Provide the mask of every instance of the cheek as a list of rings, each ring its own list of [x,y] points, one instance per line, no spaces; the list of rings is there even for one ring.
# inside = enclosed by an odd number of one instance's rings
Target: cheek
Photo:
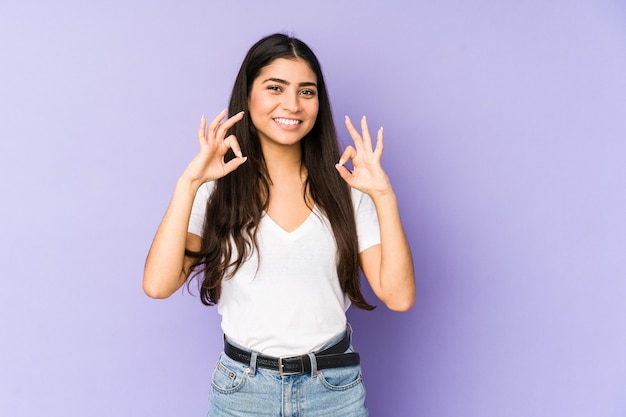
[[[308,113],[313,116],[314,119],[317,119],[318,114],[319,110],[319,103],[320,102],[316,101],[312,103],[311,102]]]
[[[257,94],[252,93],[249,98],[248,101],[248,110],[251,114],[252,113],[259,111],[262,107],[262,102],[258,96]]]
[[[317,123],[317,119],[319,115],[319,107],[318,103],[316,103],[307,108],[308,116],[309,114],[311,122],[310,126],[307,131],[307,134],[311,131],[316,124]]]
[[[255,94],[251,94],[248,101],[248,113],[250,117],[253,124],[256,125],[260,119],[265,107],[267,107],[265,102],[259,96]]]

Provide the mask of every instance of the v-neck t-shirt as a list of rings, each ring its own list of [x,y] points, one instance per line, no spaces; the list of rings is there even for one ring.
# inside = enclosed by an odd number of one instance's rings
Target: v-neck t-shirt
[[[258,253],[256,249],[233,276],[222,281],[222,290],[217,309],[222,318],[221,329],[235,343],[264,354],[274,356],[298,355],[314,351],[320,348],[330,339],[346,329],[346,312],[350,305],[349,299],[341,289],[337,274],[337,248],[329,221],[322,211],[315,205],[312,212],[298,228],[289,233],[263,212],[257,231]],[[375,207],[370,197],[353,188],[351,194],[356,220],[359,252],[380,243],[379,225]],[[194,201],[189,223],[188,232],[202,236],[207,201],[215,185],[212,181],[201,186]]]

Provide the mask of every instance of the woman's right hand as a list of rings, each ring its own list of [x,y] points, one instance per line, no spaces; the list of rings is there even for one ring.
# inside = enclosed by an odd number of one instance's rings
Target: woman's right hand
[[[187,177],[190,181],[202,183],[218,179],[230,173],[246,162],[247,157],[243,157],[237,138],[232,134],[225,138],[226,133],[229,129],[243,118],[244,112],[240,112],[222,122],[226,114],[227,110],[225,109],[216,116],[208,127],[206,126],[207,122],[205,117],[203,116],[200,123],[198,134],[198,139],[200,147],[199,153],[195,156],[186,169],[183,175]],[[228,162],[224,162],[224,157],[229,149],[237,156]]]

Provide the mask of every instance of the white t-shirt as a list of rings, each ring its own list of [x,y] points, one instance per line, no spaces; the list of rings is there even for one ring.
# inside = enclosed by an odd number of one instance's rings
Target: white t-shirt
[[[257,233],[259,257],[255,251],[231,279],[223,279],[221,297],[217,305],[218,312],[222,317],[221,327],[225,334],[236,343],[263,354],[274,356],[298,355],[318,350],[330,339],[344,330],[346,326],[346,311],[351,303],[341,289],[336,272],[337,248],[329,221],[315,206],[310,216],[294,231],[286,232],[265,213],[261,217]],[[359,252],[380,243],[379,225],[375,208],[370,196],[352,188],[352,198],[356,219]],[[202,236],[207,201],[215,183],[205,183],[200,188],[194,201],[188,231],[197,235]]]

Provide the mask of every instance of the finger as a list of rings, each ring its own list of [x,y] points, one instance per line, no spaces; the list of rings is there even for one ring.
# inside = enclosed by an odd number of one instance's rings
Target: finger
[[[200,123],[198,133],[198,140],[201,147],[206,143],[205,133],[206,131],[206,119],[204,115],[202,115]]]
[[[219,126],[217,133],[217,137],[219,138],[223,138],[228,130],[229,129],[235,124],[241,120],[242,120],[244,114],[244,110],[230,117],[223,123]]]
[[[372,146],[372,142],[368,127],[367,121],[365,116],[364,115],[361,119],[361,126],[362,134],[364,149],[367,151],[371,152],[373,147]]]
[[[351,160],[356,156],[357,152],[355,148],[351,146],[346,147],[346,148],[341,156],[338,164],[342,166],[349,160]]]
[[[239,159],[243,157],[240,146],[235,136],[233,135],[229,135],[223,142],[224,147],[223,154],[225,154],[229,147]]]
[[[384,148],[383,133],[383,127],[381,126],[378,131],[377,134],[377,141],[375,151],[374,151],[378,158],[381,156]]]
[[[235,158],[231,160],[224,165],[224,171],[225,175],[230,173],[237,169],[238,168],[247,161],[247,157],[242,157],[244,158],[239,157],[241,158]]]
[[[348,116],[345,116],[345,122],[347,129],[355,144],[357,150],[361,150],[363,148],[363,144],[362,139],[357,130],[356,130]]]
[[[210,133],[215,133],[216,130],[226,114],[227,110],[228,109],[224,109],[214,118],[208,128],[205,132],[205,134]]]

